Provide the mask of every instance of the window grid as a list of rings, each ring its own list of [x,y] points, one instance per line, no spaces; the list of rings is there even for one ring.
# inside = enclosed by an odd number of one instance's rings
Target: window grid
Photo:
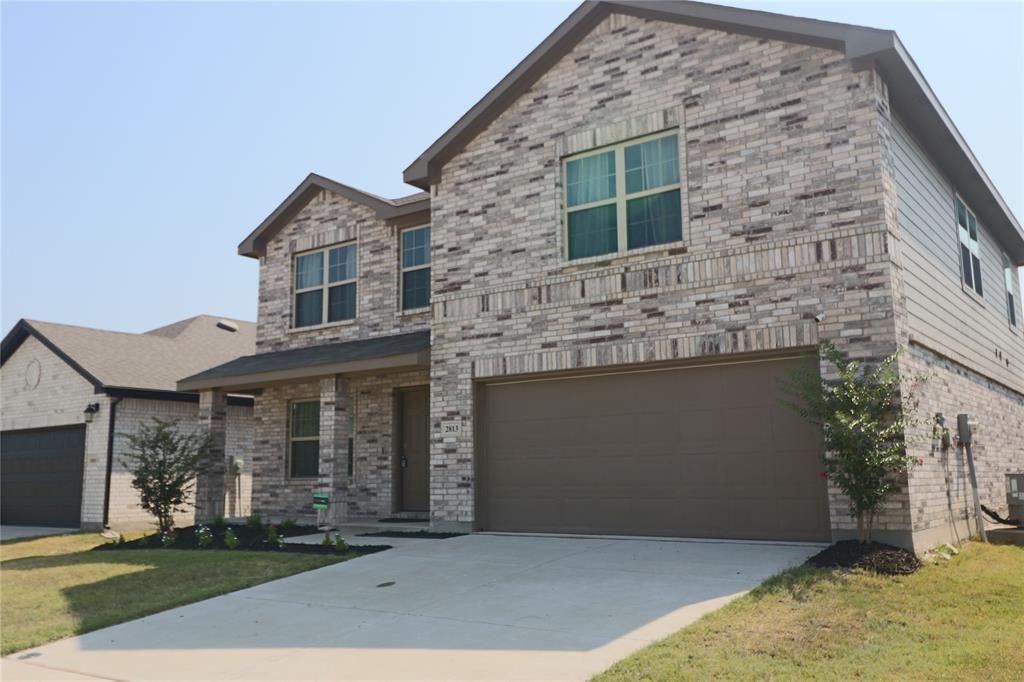
[[[343,321],[356,318],[357,312],[358,249],[355,241],[336,246],[296,255],[294,263],[293,329]],[[319,302],[312,307],[319,307],[319,317],[311,321],[302,319],[303,309],[300,302],[311,297],[319,292]],[[340,304],[343,313],[346,308],[352,310],[350,314],[332,317],[331,310],[332,300]],[[312,269],[308,271],[303,267],[309,263]]]
[[[400,306],[403,311],[428,308],[430,303],[431,235],[431,229],[429,225],[413,227],[405,229],[400,232],[400,266],[401,272],[400,293]],[[426,288],[425,301],[407,296],[407,283],[411,280],[421,280],[425,275],[426,281]],[[418,272],[425,273],[417,275],[413,274]]]
[[[1002,253],[1004,273],[1004,281],[1006,290],[1007,306],[1007,315],[1010,326],[1017,327],[1016,310],[1016,303],[1014,295],[1014,280],[1016,276],[1016,270],[1006,253]]]
[[[600,255],[623,254],[630,250],[628,246],[628,205],[631,201],[674,191],[681,192],[681,173],[676,173],[677,182],[627,194],[627,184],[625,156],[625,148],[637,146],[650,141],[677,136],[678,132],[674,130],[628,140],[614,145],[573,155],[563,160],[563,178],[566,178],[564,202],[565,210],[563,234],[565,238],[564,254],[567,259],[571,259],[569,232],[570,214],[613,204],[616,208],[616,249]],[[580,204],[569,206],[568,163],[605,154],[614,152],[615,196]],[[677,146],[676,163],[679,164]]]
[[[955,200],[955,220],[959,238],[961,270],[962,281],[967,288],[979,296],[983,296],[982,272],[980,259],[979,232],[976,216],[958,196]]]

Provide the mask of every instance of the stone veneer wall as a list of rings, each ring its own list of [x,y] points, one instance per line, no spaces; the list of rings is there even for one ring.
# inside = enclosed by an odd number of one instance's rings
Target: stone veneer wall
[[[473,521],[473,381],[510,374],[809,347],[827,338],[858,358],[878,358],[894,351],[897,343],[891,260],[892,187],[885,171],[887,148],[879,133],[887,113],[886,88],[871,69],[856,70],[839,52],[612,14],[444,167],[432,201],[434,310],[432,360],[432,522],[465,527]],[[570,262],[563,260],[561,158],[567,154],[670,128],[679,129],[684,211],[684,241],[617,256]],[[910,520],[906,490],[900,490],[878,522],[881,528],[908,528]],[[844,499],[833,490],[830,495],[833,524],[839,531],[853,527]],[[441,419],[462,419],[461,436],[440,437],[436,429]]]
[[[399,238],[397,229],[377,218],[373,210],[327,191],[321,191],[297,216],[268,243],[266,255],[260,259],[260,291],[256,348],[258,353],[339,342],[376,336],[396,334],[430,328],[430,311],[404,312],[399,309]],[[294,284],[293,260],[296,253],[352,241],[358,241],[357,317],[353,320],[295,330],[291,329]]]
[[[902,371],[929,376],[919,393],[921,413],[930,423],[917,434],[921,438],[908,451],[924,463],[911,469],[909,480],[915,550],[927,550],[942,542],[958,542],[976,531],[973,502],[964,447],[956,445],[956,414],[967,413],[971,417],[973,441],[972,446],[982,504],[1005,514],[1007,510],[1005,473],[1024,473],[1024,396],[918,344],[911,344],[901,362]],[[953,446],[944,449],[940,441],[932,438],[931,419],[937,413],[942,413],[953,437]]]
[[[393,486],[395,469],[394,420],[395,393],[399,388],[426,385],[430,380],[426,370],[356,376],[349,378],[348,400],[354,403],[354,456],[353,477],[348,477],[344,446],[340,450],[334,467],[335,475],[342,477],[335,484],[345,506],[345,515],[349,518],[380,518],[394,514]],[[291,400],[320,399],[320,383],[312,382],[268,387],[256,400],[253,510],[268,518],[277,519],[289,518],[314,519],[311,494],[318,487],[316,479],[288,479],[287,471],[288,405]]]

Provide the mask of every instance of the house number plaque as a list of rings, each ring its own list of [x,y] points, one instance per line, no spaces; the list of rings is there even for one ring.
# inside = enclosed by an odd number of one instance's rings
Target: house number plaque
[[[441,421],[441,435],[455,435],[461,433],[461,421],[451,420],[453,421]]]

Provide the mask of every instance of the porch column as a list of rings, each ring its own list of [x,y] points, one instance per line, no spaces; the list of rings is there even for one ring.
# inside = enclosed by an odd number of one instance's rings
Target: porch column
[[[226,392],[215,389],[200,391],[199,416],[199,434],[209,436],[210,440],[207,467],[197,478],[195,501],[197,522],[209,522],[224,515],[225,483],[226,468],[225,457],[227,413]]]
[[[328,510],[317,510],[318,525],[336,525],[345,521],[347,515],[345,495],[347,488],[347,467],[350,411],[349,390],[349,380],[340,376],[333,376],[320,379],[320,435],[318,492],[327,494],[330,500]]]

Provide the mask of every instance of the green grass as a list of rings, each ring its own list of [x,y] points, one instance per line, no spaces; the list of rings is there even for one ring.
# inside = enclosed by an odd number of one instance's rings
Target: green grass
[[[1024,548],[971,544],[951,562],[928,565],[906,578],[805,568],[789,570],[720,610],[621,661],[595,679],[604,682],[615,680],[701,680],[705,679],[760,680],[1021,680],[1024,674]]]
[[[91,552],[87,550],[106,541],[97,534],[75,534],[62,536],[13,540],[0,544],[0,647],[3,655],[68,636],[75,635],[333,563],[355,556],[330,556],[243,551],[131,550],[112,552]]]

